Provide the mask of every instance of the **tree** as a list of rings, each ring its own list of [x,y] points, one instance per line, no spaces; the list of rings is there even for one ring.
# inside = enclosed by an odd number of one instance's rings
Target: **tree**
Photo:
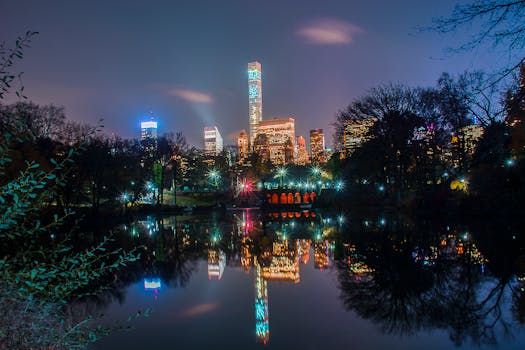
[[[505,53],[509,58],[509,63],[500,70],[497,75],[488,81],[489,85],[502,79],[518,69],[525,61],[525,23],[522,18],[525,18],[525,0],[477,0],[469,3],[456,5],[454,10],[450,17],[444,18],[436,18],[434,21],[434,29],[442,33],[447,33],[454,32],[461,28],[469,27],[479,28],[472,36],[470,40],[465,43],[455,50],[469,50],[487,44],[496,48],[503,47]]]
[[[415,97],[414,90],[400,84],[391,84],[384,85],[370,89],[365,95],[349,104],[345,109],[339,111],[336,115],[336,119],[333,124],[334,128],[334,145],[343,145],[343,136],[346,120],[360,120],[369,118],[376,119],[380,119],[386,114],[393,111],[397,111],[401,113],[408,112],[415,112],[417,109],[417,101]]]
[[[71,348],[79,346],[80,342],[89,340],[94,333],[84,326],[87,320],[76,323],[68,322],[64,314],[64,304],[92,291],[93,283],[109,273],[138,258],[134,253],[127,253],[120,250],[108,249],[110,238],[103,238],[93,246],[78,250],[73,249],[71,233],[71,221],[74,217],[74,212],[60,210],[56,204],[56,188],[62,185],[60,175],[71,164],[79,149],[71,147],[60,159],[50,158],[48,164],[42,164],[29,158],[19,172],[9,173],[5,170],[12,166],[14,150],[20,149],[24,143],[34,144],[38,136],[26,128],[28,119],[21,111],[14,111],[7,123],[4,117],[1,124],[0,147],[0,285],[3,291],[2,307],[15,313],[4,313],[0,322],[0,346],[7,348],[29,348],[37,346],[43,348]],[[34,33],[30,32],[17,40],[16,49],[6,56],[4,46],[0,52],[0,101],[8,91],[15,76],[9,73],[15,57],[22,58],[21,49],[25,47]],[[40,131],[48,129],[38,127]]]

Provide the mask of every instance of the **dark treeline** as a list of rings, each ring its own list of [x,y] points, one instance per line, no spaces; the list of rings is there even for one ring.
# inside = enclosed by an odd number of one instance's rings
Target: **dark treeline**
[[[67,120],[63,108],[54,106],[40,106],[30,102],[20,102],[10,105],[0,105],[0,132],[17,135],[11,139],[9,144],[11,160],[2,181],[15,177],[26,165],[27,159],[37,162],[45,169],[51,169],[55,163],[67,156],[72,155],[70,164],[60,174],[56,174],[61,180],[49,205],[54,204],[59,210],[83,207],[89,207],[97,212],[102,208],[119,208],[124,201],[133,204],[142,196],[150,193],[154,202],[160,204],[164,202],[163,194],[166,190],[185,189],[196,191],[209,187],[209,183],[206,175],[209,169],[201,152],[189,145],[181,134],[166,133],[157,139],[151,152],[142,140],[135,139],[123,139],[117,136],[108,136],[101,132],[101,128]],[[216,168],[226,177],[228,165],[228,160],[225,153],[214,158]],[[224,177],[221,185],[228,184]]]
[[[330,164],[333,170],[346,178],[351,192],[356,195],[361,191],[372,193],[380,189],[380,198],[399,204],[409,204],[416,200],[426,200],[432,205],[438,205],[447,199],[475,198],[487,203],[496,200],[512,205],[519,203],[523,200],[524,186],[523,182],[525,146],[524,134],[525,118],[525,69],[521,70],[521,80],[516,78],[514,84],[501,94],[494,84],[488,88],[483,86],[485,79],[483,73],[465,73],[455,78],[445,73],[440,77],[435,88],[412,88],[401,85],[386,85],[371,89],[366,95],[356,100],[337,114],[335,124],[335,142],[342,146],[346,126],[368,120],[371,126],[366,134],[366,141],[350,155],[342,160],[333,157]],[[479,139],[471,135],[473,128],[484,131]]]

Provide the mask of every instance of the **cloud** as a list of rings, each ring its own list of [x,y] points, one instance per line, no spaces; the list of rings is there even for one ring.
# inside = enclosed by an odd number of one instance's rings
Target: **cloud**
[[[307,43],[321,45],[343,45],[352,43],[355,35],[364,32],[361,28],[349,22],[332,19],[321,19],[319,20],[311,21],[297,31],[297,35],[303,38]]]
[[[194,90],[183,88],[173,88],[167,91],[169,95],[178,97],[189,102],[196,103],[210,104],[214,102],[214,98],[211,94]]]

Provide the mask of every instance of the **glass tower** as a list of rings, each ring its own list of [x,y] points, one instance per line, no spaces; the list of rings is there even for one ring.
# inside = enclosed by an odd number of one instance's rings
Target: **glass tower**
[[[257,132],[257,128],[259,123],[262,119],[262,88],[261,65],[259,62],[256,61],[248,63],[248,76],[249,98],[249,122],[250,126],[249,135],[249,140],[251,148],[253,147],[253,143]]]

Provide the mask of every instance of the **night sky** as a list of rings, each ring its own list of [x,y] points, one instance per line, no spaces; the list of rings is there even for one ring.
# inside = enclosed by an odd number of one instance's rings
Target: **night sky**
[[[15,38],[28,30],[41,32],[16,68],[24,72],[25,91],[30,99],[41,104],[52,103],[65,106],[68,118],[93,124],[104,117],[105,133],[114,132],[124,137],[139,137],[139,121],[153,112],[159,122],[159,132],[181,131],[192,145],[202,147],[202,134],[204,125],[217,125],[227,144],[232,144],[242,128],[248,130],[248,107],[247,62],[254,60],[261,62],[263,73],[263,118],[292,117],[296,118],[296,134],[307,137],[309,129],[324,128],[327,143],[331,144],[332,124],[335,113],[371,87],[392,81],[417,86],[432,86],[443,70],[456,74],[468,69],[487,68],[503,63],[497,53],[483,49],[456,54],[446,53],[447,48],[456,46],[468,39],[468,32],[449,35],[418,31],[417,26],[431,26],[433,17],[450,15],[456,0],[382,0],[352,1],[348,0],[256,1],[245,0],[181,1],[177,0],[139,1],[4,0],[0,5],[0,41],[14,44]]]

